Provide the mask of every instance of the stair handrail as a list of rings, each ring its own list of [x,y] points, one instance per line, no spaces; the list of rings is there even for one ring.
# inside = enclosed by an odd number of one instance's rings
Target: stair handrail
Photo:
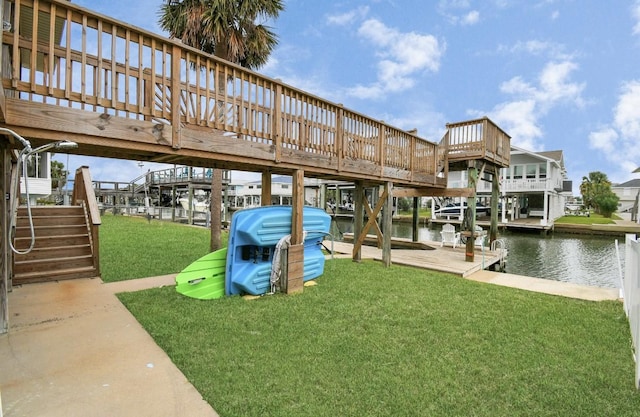
[[[87,219],[87,223],[90,233],[93,262],[94,269],[99,276],[100,274],[99,249],[99,228],[101,221],[100,211],[97,202],[88,166],[80,166],[76,171],[72,196],[72,204],[77,205],[84,205]]]

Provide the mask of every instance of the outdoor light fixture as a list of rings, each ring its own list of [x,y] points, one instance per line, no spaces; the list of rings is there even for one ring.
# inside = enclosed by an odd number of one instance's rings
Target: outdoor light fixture
[[[10,129],[0,127],[0,133],[7,133],[16,139],[23,145],[23,149],[19,153],[17,161],[17,172],[22,171],[22,178],[24,178],[24,184],[27,210],[31,234],[31,242],[29,248],[23,251],[16,249],[13,243],[13,237],[15,233],[18,206],[17,202],[13,204],[10,222],[10,231],[11,235],[9,242],[12,251],[17,254],[27,254],[32,250],[35,244],[35,236],[28,185],[28,179],[25,160],[29,157],[33,155],[53,149],[62,150],[72,149],[78,147],[77,143],[65,140],[46,144],[34,149],[29,141]],[[11,187],[11,197],[17,199],[20,178],[17,174],[15,182]]]

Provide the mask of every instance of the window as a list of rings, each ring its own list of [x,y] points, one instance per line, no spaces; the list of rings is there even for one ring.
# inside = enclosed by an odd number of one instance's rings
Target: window
[[[522,179],[523,177],[523,166],[519,165],[515,165],[513,168],[513,178],[516,179]]]
[[[545,163],[539,165],[539,178],[543,179],[547,178],[547,164]]]
[[[535,179],[536,177],[537,169],[537,165],[528,164],[527,166],[526,164],[526,178],[529,179]]]
[[[289,187],[289,185],[287,184],[282,184],[281,188],[284,189],[288,189]]]

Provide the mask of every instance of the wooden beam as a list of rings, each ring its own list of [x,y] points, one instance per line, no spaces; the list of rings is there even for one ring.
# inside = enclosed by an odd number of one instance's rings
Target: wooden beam
[[[268,206],[272,205],[272,192],[271,171],[267,170],[262,172],[261,181],[261,206]]]
[[[222,220],[221,216],[222,194],[222,169],[213,169],[211,181],[210,210],[210,217],[211,237],[210,248],[212,252],[221,248],[221,230]]]
[[[363,182],[359,180],[355,181],[354,198],[354,228],[353,226],[354,239],[359,239],[363,232],[363,227],[364,209],[362,201],[364,195],[364,191]],[[361,253],[360,246],[356,247],[355,244],[352,253],[352,257],[353,261],[357,262],[361,262]]]
[[[383,264],[387,267],[391,266],[391,246],[392,224],[393,198],[392,192],[393,190],[393,185],[391,182],[387,182],[384,187],[383,198],[380,199],[384,208],[382,217],[384,234],[382,249],[382,256]]]
[[[393,197],[422,197],[420,196],[429,197],[470,197],[475,195],[475,189],[471,188],[430,188],[426,189],[420,188],[394,188],[393,193]]]
[[[304,196],[304,170],[296,170],[292,176],[293,189],[292,192],[292,216],[291,239],[291,245],[304,244],[303,231],[303,218]]]
[[[375,223],[378,228],[376,221],[378,215],[387,202],[390,197],[391,188],[386,186],[384,192],[380,197],[373,211],[369,215],[368,221],[361,231],[357,236],[354,245],[353,252],[354,258],[356,253],[360,253],[361,247],[366,237],[367,232]],[[390,227],[385,233],[390,233]],[[355,226],[354,229],[354,238],[355,236]],[[360,203],[364,206],[364,202]],[[365,199],[363,195],[362,199],[363,197],[366,202],[366,197]],[[368,200],[366,204],[368,207]],[[379,241],[380,244],[380,238]]]
[[[363,233],[364,237],[368,233],[368,229],[372,226],[374,227],[377,238],[378,243],[378,247],[382,247],[383,241],[383,234],[378,224],[375,220],[377,218],[377,214],[375,214],[370,205],[368,200],[363,193],[363,198],[362,203],[367,215],[369,221],[365,227],[365,231]],[[371,219],[374,219],[373,223],[369,226]]]
[[[297,170],[293,173],[292,208],[291,243],[288,249],[287,262],[287,275],[286,279],[287,285],[286,293],[290,294],[303,291],[304,263],[304,244],[303,221],[304,193],[304,170]]]
[[[490,228],[489,233],[489,245],[494,242],[497,238],[498,230],[498,217],[499,213],[498,211],[499,189],[499,176],[494,174],[492,180],[491,212]]]
[[[180,77],[177,75],[181,73],[181,61],[182,51],[180,47],[173,44],[172,49],[171,72],[172,76],[171,87],[171,124],[172,128],[171,135],[171,146],[176,150],[181,148],[181,123],[180,110],[181,104],[180,102],[182,94],[181,95]]]
[[[413,201],[412,222],[412,241],[414,242],[418,242],[418,234],[419,212],[419,205],[420,197],[413,197]]]
[[[476,199],[475,194],[468,200],[468,207],[465,214],[468,221],[467,224],[468,230],[467,228],[468,235],[466,243],[465,258],[467,262],[474,262],[475,237],[474,234],[475,230],[476,208]],[[468,184],[475,192],[478,176],[478,169],[473,165],[468,168]]]

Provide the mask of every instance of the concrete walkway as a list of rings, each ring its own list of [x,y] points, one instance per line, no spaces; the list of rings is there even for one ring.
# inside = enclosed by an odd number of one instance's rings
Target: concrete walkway
[[[174,275],[104,285],[100,279],[86,279],[26,285],[15,288],[9,296],[10,329],[8,334],[0,335],[0,393],[2,417],[32,417],[36,416],[67,417],[95,417],[144,416],[155,417],[196,416],[211,417],[217,414],[114,295],[119,292],[173,284]]]
[[[617,300],[620,294],[618,289],[610,288],[603,288],[576,284],[518,275],[485,270],[482,270],[465,277],[470,280],[536,292],[591,301]]]

